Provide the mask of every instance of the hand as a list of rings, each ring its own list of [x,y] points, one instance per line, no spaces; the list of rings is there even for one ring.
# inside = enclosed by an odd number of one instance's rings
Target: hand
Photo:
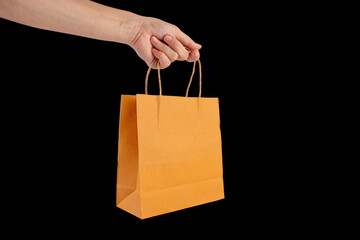
[[[155,18],[144,17],[140,17],[133,26],[137,26],[132,32],[132,36],[129,36],[129,40],[128,44],[135,50],[139,57],[145,61],[149,65],[155,57],[159,61],[161,69],[168,67],[173,61],[178,60],[182,61],[185,60],[189,62],[193,62],[199,59],[200,55],[199,50],[202,46],[196,43],[176,26]],[[155,69],[157,66],[153,66]]]
[[[70,0],[30,0],[26,1],[0,0],[0,17],[6,19],[38,28],[102,40],[124,43],[130,45],[143,60],[149,65],[155,57],[159,60],[160,68],[167,68],[174,60],[186,60],[190,62],[199,59],[199,50],[202,46],[196,43],[176,26],[155,18],[145,17],[126,11],[109,7],[87,0],[76,1]]]

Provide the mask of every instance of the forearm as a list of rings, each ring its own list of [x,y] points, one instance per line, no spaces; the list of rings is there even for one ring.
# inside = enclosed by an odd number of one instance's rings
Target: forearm
[[[111,41],[128,44],[136,26],[129,26],[137,23],[136,19],[142,18],[141,16],[122,10],[109,7],[87,0],[0,0],[0,17],[23,24],[38,28],[97,39],[102,40]]]

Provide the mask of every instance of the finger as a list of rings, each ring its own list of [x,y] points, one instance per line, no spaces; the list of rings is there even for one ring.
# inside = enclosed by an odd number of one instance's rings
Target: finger
[[[164,41],[178,54],[178,60],[187,60],[189,56],[189,53],[181,43],[181,42],[169,35],[165,35],[164,37]]]
[[[178,54],[172,48],[160,41],[157,37],[153,36],[151,38],[151,42],[154,47],[158,50],[166,54],[166,55],[170,60],[172,62],[178,59]]]
[[[160,64],[160,69],[166,68],[170,66],[171,62],[171,61],[167,56],[166,54],[160,51],[155,48],[153,48],[152,51],[153,55],[157,58]],[[153,68],[157,68],[157,66],[153,66]]]
[[[187,60],[189,62],[193,62],[199,60],[200,56],[199,50],[196,49],[196,50],[191,51]]]
[[[180,30],[178,30],[176,37],[181,43],[183,45],[193,50],[194,49],[201,49],[202,46],[201,45],[196,43],[188,36]]]

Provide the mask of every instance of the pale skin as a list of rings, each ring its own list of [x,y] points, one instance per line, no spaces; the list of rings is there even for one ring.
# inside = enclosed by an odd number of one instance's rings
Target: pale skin
[[[0,0],[0,17],[12,21],[37,28],[80,36],[96,39],[116,42],[128,45],[134,49],[140,58],[144,60],[148,66],[156,58],[161,69],[168,67],[175,60],[193,62],[199,59],[200,55],[199,50],[202,46],[196,43],[176,26],[156,18],[142,16],[126,11],[109,7],[87,0]]]

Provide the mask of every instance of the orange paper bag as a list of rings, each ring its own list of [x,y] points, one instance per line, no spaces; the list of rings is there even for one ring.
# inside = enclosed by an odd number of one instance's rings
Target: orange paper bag
[[[200,77],[200,86],[199,97],[187,97],[190,85],[194,74],[196,62],[195,62],[189,85],[185,97],[161,95],[161,88],[160,71],[158,67],[160,95],[147,95],[147,88],[148,78],[153,62],[150,66],[146,76],[145,87],[145,94],[127,95],[121,95],[117,182],[117,192],[116,203],[118,207],[142,219],[218,200],[224,198],[221,140],[218,98],[201,98],[201,66],[199,61]]]

